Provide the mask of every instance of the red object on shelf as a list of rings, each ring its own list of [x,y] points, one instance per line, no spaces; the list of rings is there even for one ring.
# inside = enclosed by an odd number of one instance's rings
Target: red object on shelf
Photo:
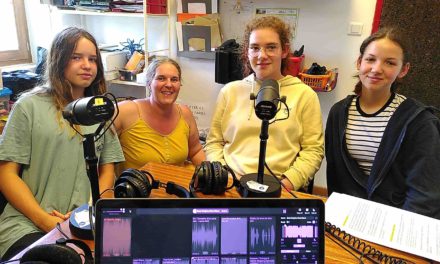
[[[147,0],[147,13],[152,14],[166,14],[167,12],[167,0]]]
[[[167,8],[166,6],[156,5],[147,5],[147,13],[152,14],[166,14],[167,12]]]
[[[147,0],[147,5],[162,5],[166,6],[167,4],[167,0]]]
[[[304,60],[304,55],[299,56],[301,57],[294,57],[291,55],[288,60],[287,65],[287,66],[283,72],[283,75],[290,75],[294,77],[298,76],[299,73],[303,70]]]

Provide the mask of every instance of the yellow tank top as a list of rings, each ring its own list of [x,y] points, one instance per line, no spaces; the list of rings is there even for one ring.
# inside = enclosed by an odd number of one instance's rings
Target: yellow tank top
[[[163,135],[152,128],[141,118],[139,110],[139,105],[136,103],[139,115],[138,119],[132,126],[121,133],[119,138],[126,161],[119,165],[119,173],[128,168],[133,168],[138,169],[149,162],[157,162],[178,165],[182,165],[188,156],[189,126],[183,117],[180,108],[178,106],[180,117],[178,123],[174,130],[169,135]]]

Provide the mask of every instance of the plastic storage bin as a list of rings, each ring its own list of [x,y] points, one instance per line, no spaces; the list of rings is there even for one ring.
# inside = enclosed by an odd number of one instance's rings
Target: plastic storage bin
[[[320,91],[324,92],[329,91],[329,87],[327,87],[327,84],[330,79],[331,75],[332,77],[332,73],[331,71],[327,71],[325,75],[312,75],[304,73],[309,69],[304,69],[301,74],[299,72],[299,76],[302,82],[303,82],[309,86],[316,91]]]

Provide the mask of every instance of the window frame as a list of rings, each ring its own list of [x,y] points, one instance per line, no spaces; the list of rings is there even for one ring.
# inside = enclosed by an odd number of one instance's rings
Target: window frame
[[[0,66],[6,66],[10,65],[27,63],[31,63],[32,61],[29,44],[29,40],[25,9],[24,0],[12,0],[14,9],[15,19],[17,32],[18,44],[18,50],[14,50],[0,51]]]

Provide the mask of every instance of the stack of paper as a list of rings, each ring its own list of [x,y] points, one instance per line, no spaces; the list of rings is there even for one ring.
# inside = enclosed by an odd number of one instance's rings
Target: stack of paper
[[[435,219],[393,207],[347,195],[333,192],[326,202],[326,221],[338,227],[348,233],[359,238],[399,250],[438,261],[440,261],[440,220]]]

